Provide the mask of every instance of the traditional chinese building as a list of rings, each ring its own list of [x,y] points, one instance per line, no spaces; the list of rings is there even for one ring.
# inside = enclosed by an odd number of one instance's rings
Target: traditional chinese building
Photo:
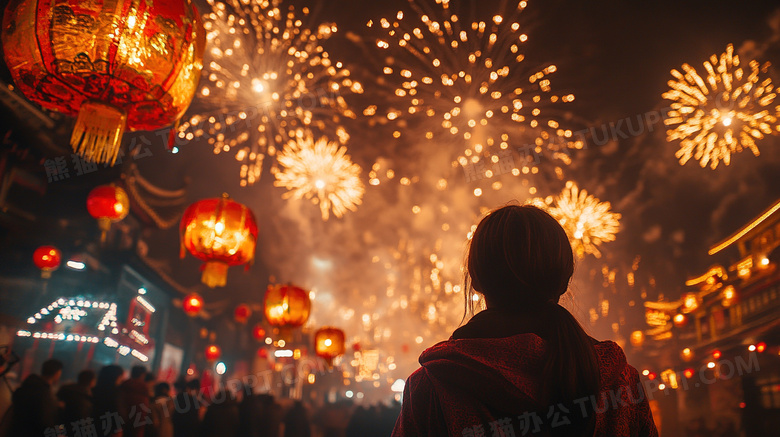
[[[707,272],[686,282],[684,293],[675,301],[645,302],[648,328],[644,333],[656,343],[654,358],[657,368],[645,370],[646,376],[659,378],[664,386],[666,402],[676,405],[678,422],[683,426],[700,418],[719,429],[732,425],[737,429],[744,429],[747,436],[773,435],[780,425],[780,305],[780,200],[760,215],[708,250],[713,263]]]

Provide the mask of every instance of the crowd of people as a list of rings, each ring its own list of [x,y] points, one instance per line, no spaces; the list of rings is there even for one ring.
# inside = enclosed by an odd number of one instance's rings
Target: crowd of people
[[[98,372],[82,370],[74,383],[60,384],[63,366],[60,361],[52,359],[43,363],[40,374],[30,374],[13,393],[11,406],[4,416],[0,437],[263,437],[356,437],[389,436],[400,411],[400,405],[364,407],[344,401],[324,405],[315,411],[301,401],[287,400],[278,403],[272,394],[256,394],[249,386],[230,392],[224,386],[214,390],[203,390],[198,379],[180,379],[173,385],[159,381],[142,366],[132,367],[127,378],[124,368],[116,365],[103,366]]]

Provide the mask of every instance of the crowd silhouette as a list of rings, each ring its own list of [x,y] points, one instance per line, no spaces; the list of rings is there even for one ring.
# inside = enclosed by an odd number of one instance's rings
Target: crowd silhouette
[[[11,406],[3,417],[0,437],[355,437],[390,436],[400,411],[400,405],[355,406],[351,401],[344,400],[315,407],[299,400],[277,399],[269,393],[256,393],[250,386],[240,386],[231,391],[225,385],[213,390],[204,390],[199,379],[179,379],[172,388],[167,382],[159,381],[142,366],[133,366],[128,373],[118,365],[103,366],[97,373],[88,369],[80,372],[74,382],[60,383],[63,365],[60,361],[52,359],[43,363],[40,374],[29,374],[13,393]]]

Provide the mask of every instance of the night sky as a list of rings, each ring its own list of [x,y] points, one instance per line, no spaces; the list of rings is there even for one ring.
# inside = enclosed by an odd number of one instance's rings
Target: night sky
[[[232,268],[227,282],[230,293],[205,291],[204,296],[216,310],[226,310],[242,300],[259,301],[270,276],[281,281],[292,281],[319,290],[314,315],[317,323],[339,323],[337,307],[354,306],[356,313],[383,305],[370,302],[370,296],[384,294],[383,274],[370,266],[371,257],[403,240],[416,241],[421,252],[433,244],[426,235],[439,227],[442,219],[436,216],[411,217],[409,205],[444,203],[465,222],[476,223],[481,208],[493,208],[514,199],[524,201],[529,195],[513,191],[510,175],[502,176],[507,188],[477,201],[466,189],[439,194],[424,185],[411,194],[396,186],[368,187],[362,207],[344,218],[321,222],[317,208],[308,202],[283,202],[280,189],[272,187],[272,176],[267,171],[254,187],[238,188],[238,165],[232,155],[213,156],[210,146],[195,142],[182,147],[178,155],[165,154],[154,136],[154,157],[135,162],[145,177],[165,188],[178,189],[188,181],[188,199],[194,201],[226,192],[255,211],[260,227],[257,261],[248,274]],[[780,4],[775,1],[588,1],[531,0],[521,20],[529,36],[525,54],[528,68],[553,63],[559,67],[552,84],[558,92],[573,92],[578,99],[567,107],[574,130],[592,128],[655,111],[667,106],[660,95],[668,89],[669,71],[686,62],[697,68],[711,55],[722,53],[730,42],[741,55],[780,64]],[[700,168],[694,160],[681,167],[674,156],[677,146],[666,141],[663,127],[656,123],[654,131],[599,145],[591,139],[586,150],[574,153],[572,165],[564,168],[566,179],[539,181],[540,195],[556,194],[567,180],[573,180],[624,215],[616,242],[603,245],[603,260],[586,259],[578,269],[587,284],[588,271],[605,264],[622,270],[640,255],[643,275],[656,279],[657,287],[647,297],[678,296],[686,278],[703,273],[715,260],[706,255],[708,248],[780,199],[780,137],[771,137],[759,142],[761,157],[754,157],[748,150],[735,156],[730,167]],[[406,1],[329,0],[324,2],[294,1],[295,5],[311,5],[315,21],[333,21],[339,25],[339,32],[324,44],[334,59],[343,60],[357,78],[381,76],[382,52],[374,60],[363,57],[365,47],[374,47],[375,29],[366,29],[366,22],[393,15]],[[448,166],[457,152],[394,143],[386,128],[371,126],[359,117],[348,125],[353,138],[348,145],[350,156],[364,168],[364,184],[371,165],[379,159],[389,161],[399,174],[422,175],[422,184],[436,179],[436,173]],[[178,234],[175,229],[145,233],[150,256],[186,288],[199,289],[198,263],[190,257],[180,262]],[[456,242],[446,257],[454,262],[447,269],[457,281],[463,243]],[[369,82],[356,105],[383,98],[382,89]],[[580,305],[583,315],[596,297],[586,288],[587,299]],[[479,8],[490,18],[490,7],[502,2],[480,1]],[[365,43],[361,49],[348,35],[359,35]],[[468,10],[476,4],[465,1],[461,10]],[[769,74],[779,82],[775,64]],[[434,338],[426,338],[420,347],[431,344]],[[197,112],[197,99],[188,114]],[[52,191],[70,189],[63,184]]]

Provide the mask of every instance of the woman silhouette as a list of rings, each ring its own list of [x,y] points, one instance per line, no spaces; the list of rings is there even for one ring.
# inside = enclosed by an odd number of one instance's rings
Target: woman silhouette
[[[410,376],[405,387],[402,410],[392,436],[507,436],[534,435],[557,436],[657,436],[647,399],[636,369],[629,365],[621,348],[612,341],[599,342],[588,336],[573,316],[557,302],[567,290],[574,268],[573,253],[565,232],[555,219],[537,207],[511,205],[495,210],[483,219],[474,232],[468,252],[465,275],[467,312],[474,313],[474,295],[482,295],[486,308],[454,332],[451,338],[428,349],[420,357],[421,367]]]

